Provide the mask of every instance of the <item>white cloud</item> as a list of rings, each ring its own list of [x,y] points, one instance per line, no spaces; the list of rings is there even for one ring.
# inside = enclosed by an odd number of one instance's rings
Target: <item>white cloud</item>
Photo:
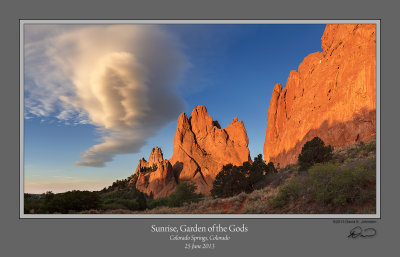
[[[91,147],[80,157],[84,159],[74,164],[85,166],[103,167],[105,163],[111,161],[116,154],[137,153],[145,143],[147,138],[153,136],[160,128],[176,118],[183,108],[184,102],[176,92],[176,83],[186,66],[186,59],[180,52],[176,41],[165,31],[155,25],[102,25],[82,26],[60,25],[56,26],[40,25],[28,25],[25,29],[25,110],[26,116],[55,117],[60,120],[74,124],[94,124],[102,134],[101,143]]]

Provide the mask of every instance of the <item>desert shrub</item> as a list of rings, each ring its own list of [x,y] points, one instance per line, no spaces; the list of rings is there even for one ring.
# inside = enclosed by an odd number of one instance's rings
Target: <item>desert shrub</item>
[[[355,159],[348,161],[344,162],[340,167],[342,168],[340,169],[356,169],[361,167],[362,168],[373,171],[376,171],[376,159],[374,158],[366,158],[362,159]]]
[[[360,148],[361,152],[365,152],[367,153],[372,152],[376,152],[376,142],[377,141],[373,140],[368,143],[366,143],[360,144]]]
[[[363,162],[355,162],[350,168],[346,166],[340,166],[336,164],[327,163],[321,164],[316,164],[309,169],[308,173],[304,173],[292,179],[285,185],[280,188],[277,196],[269,202],[273,208],[281,208],[287,205],[291,202],[299,201],[305,203],[315,202],[321,207],[328,210],[339,209],[344,209],[348,212],[351,212],[350,208],[352,204],[362,205],[368,202],[375,202],[376,191],[375,187],[376,173],[375,169],[369,169],[363,166]]]
[[[152,200],[154,199],[152,199],[147,202],[148,207],[149,209],[153,209],[160,206],[168,206],[168,198],[159,198],[157,199]]]
[[[40,204],[37,208],[37,213],[61,213],[66,214],[72,211],[79,211],[92,209],[96,209],[100,207],[101,200],[100,196],[98,192],[82,191],[74,190],[63,193],[55,194],[51,192],[47,192],[40,197]]]
[[[33,213],[37,212],[43,203],[43,201],[40,197],[39,195],[27,194],[25,192],[24,197],[24,213],[26,214]]]
[[[370,152],[371,153],[375,153],[376,151],[376,142],[377,141],[373,140],[367,143],[361,142],[348,150],[346,154],[347,154],[348,158],[352,158],[353,159],[362,156],[368,156]]]
[[[266,211],[265,204],[264,204],[260,201],[247,201],[244,206],[243,209],[242,213],[245,214],[261,214],[266,213]]]
[[[104,203],[101,208],[101,209],[106,210],[112,210],[127,209],[126,206],[121,203],[120,203],[116,201],[111,201],[113,202]]]
[[[375,189],[371,191],[368,186],[375,183],[375,171],[365,169],[364,167],[360,167],[349,169],[342,169],[333,164],[317,164],[309,170],[309,180],[308,185],[311,189],[313,200],[320,204],[333,208],[344,206],[350,203],[362,204],[371,199],[371,195],[375,195]]]
[[[149,198],[145,194],[139,191],[135,187],[128,189],[124,189],[113,191],[106,192],[101,194],[101,201],[102,199],[101,209],[105,210],[116,209],[139,210],[143,210],[147,208],[147,202],[146,198]]]
[[[242,201],[238,200],[236,200],[232,202],[232,205],[235,211],[239,209],[242,203]]]
[[[259,156],[255,158],[252,166],[253,174],[257,174],[257,176],[252,179],[249,184],[250,188],[245,192],[249,192],[248,193],[254,190],[258,190],[263,188],[267,186],[269,183],[267,179],[266,178],[278,173],[278,170],[277,170],[272,162],[270,162],[266,165],[262,158],[262,155],[257,155]]]
[[[278,171],[275,167],[273,163],[274,162],[270,162],[267,164],[266,171],[267,175],[269,173],[277,173]]]
[[[265,176],[269,171],[268,167],[265,163],[263,159],[260,153],[254,160],[252,164],[249,162],[244,162],[242,166],[234,166],[230,164],[223,166],[222,170],[217,174],[216,178],[213,183],[213,187],[211,190],[211,194],[214,198],[217,197],[230,197],[239,194],[243,192],[249,193],[262,186],[258,185],[263,185],[262,181],[264,180]]]
[[[184,183],[177,184],[175,191],[167,197],[155,199],[148,199],[147,203],[149,209],[153,209],[161,207],[178,207],[183,206],[193,208],[194,204],[198,202],[203,198],[202,194],[195,193],[197,186],[191,183]],[[202,204],[209,203],[212,200],[205,200]]]
[[[284,171],[281,171],[277,173],[268,173],[265,179],[265,183],[273,188],[275,188],[281,185],[287,180],[290,175],[289,173]]]
[[[250,166],[250,170],[252,172],[249,174],[251,179],[250,178],[250,183],[253,184],[263,178],[263,176],[270,172],[276,172],[276,170],[273,163],[271,161],[267,166],[265,163],[261,154],[260,154],[256,157],[255,157],[253,162]]]
[[[264,194],[263,190],[256,190],[254,191],[250,194],[249,195],[247,199],[249,201],[256,201],[262,198],[263,194]]]
[[[102,209],[106,210],[109,209],[120,209],[137,210],[141,209],[137,200],[135,199],[110,199],[106,201],[105,201],[103,205],[102,204]]]
[[[156,171],[158,167],[157,168],[157,164],[154,164],[150,167],[143,167],[140,169],[140,173],[145,174],[151,172]]]
[[[262,200],[264,195],[264,191],[262,190],[255,190],[249,195],[243,207],[242,213],[260,214],[266,212],[266,205],[264,201]]]
[[[214,197],[229,197],[240,193],[244,191],[248,188],[248,183],[245,174],[239,167],[229,164],[224,166],[223,166],[222,170],[217,174],[216,178],[213,183],[213,187],[211,190],[211,195]]]
[[[103,199],[103,200],[116,199],[131,199],[138,198],[140,192],[134,188],[135,189],[129,190],[131,191],[122,190],[112,191],[101,195]]]
[[[173,193],[168,196],[168,206],[173,207],[182,206],[184,203],[199,202],[203,195],[195,193],[197,187],[195,184],[189,183],[181,183],[177,185],[176,189]]]
[[[275,208],[284,206],[290,201],[295,201],[298,197],[302,189],[302,185],[297,178],[293,178],[285,185],[281,187],[277,196],[271,200],[270,201],[271,206]]]
[[[318,137],[314,137],[313,139],[305,143],[298,157],[298,163],[300,167],[301,170],[306,170],[316,163],[321,163],[326,162],[332,159],[332,155],[333,149],[329,144],[329,146],[325,146],[324,142]]]
[[[287,165],[279,171],[281,172],[279,173],[282,173],[286,172],[291,173],[298,171],[299,165],[297,164],[290,164],[288,165]]]
[[[239,201],[243,201],[246,197],[247,196],[245,192],[240,193],[237,197],[237,198]]]

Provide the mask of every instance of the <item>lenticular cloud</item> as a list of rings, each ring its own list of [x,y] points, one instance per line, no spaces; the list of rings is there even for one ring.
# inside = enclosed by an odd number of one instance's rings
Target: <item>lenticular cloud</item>
[[[177,117],[183,108],[184,102],[176,92],[176,83],[186,66],[186,62],[176,42],[167,32],[156,26],[150,25],[108,25],[79,26],[63,25],[59,26],[31,25],[25,28],[24,68],[25,80],[25,118],[38,116],[45,117],[55,117],[69,123],[82,124],[87,123],[95,125],[102,136],[99,144],[93,146],[85,151],[76,165],[102,167],[117,154],[136,153],[145,143],[147,138],[153,136],[163,126]]]

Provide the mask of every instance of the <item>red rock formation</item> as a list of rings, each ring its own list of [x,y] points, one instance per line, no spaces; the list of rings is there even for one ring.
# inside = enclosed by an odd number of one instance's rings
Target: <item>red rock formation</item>
[[[157,170],[152,172],[146,173],[145,174],[140,172],[139,173],[138,179],[136,183],[136,188],[140,191],[149,195],[152,193],[155,200],[156,199],[162,197],[166,197],[174,191],[176,187],[176,183],[172,167],[168,160],[165,160],[159,163],[158,162]]]
[[[158,147],[152,150],[148,163],[143,157],[139,162],[135,172],[138,176],[136,183],[136,189],[147,194],[153,193],[154,198],[166,197],[175,190],[177,184],[175,177],[181,182],[195,183],[198,187],[197,191],[206,195],[210,193],[214,179],[224,165],[228,164],[241,165],[246,161],[251,161],[248,146],[248,137],[243,122],[235,118],[225,129],[221,129],[217,121],[214,121],[207,113],[205,106],[196,106],[192,113],[189,120],[184,112],[179,116],[174,140],[173,155],[170,160],[163,160],[162,150]],[[157,170],[153,171],[149,170],[154,164],[157,165]]]
[[[348,145],[360,141],[367,141],[376,137],[376,30],[375,25],[343,25],[327,25],[321,40],[323,52],[313,53],[307,56],[296,71],[291,71],[284,90],[280,84],[276,85],[273,91],[268,111],[267,126],[264,148],[264,157],[267,162],[280,163],[280,168],[297,161],[298,155],[305,142],[316,136],[320,137],[325,143],[335,147]]]
[[[155,149],[154,147],[151,153],[149,159],[149,163],[147,164],[151,167],[154,164],[158,165],[157,164],[162,162],[163,160],[163,155],[161,149],[162,148],[157,147]]]
[[[212,183],[217,175],[224,165],[231,163],[235,165],[241,165],[246,161],[251,161],[248,146],[248,139],[246,131],[242,121],[240,121],[236,118],[224,129],[220,128],[218,122],[214,121],[207,113],[206,107],[201,105],[194,108],[190,118],[184,113],[179,116],[174,140],[173,155],[170,161],[173,166],[174,171],[180,182],[188,182],[195,183],[198,187],[197,191],[207,195],[209,194],[212,187]]]
[[[135,172],[138,176],[136,183],[136,189],[149,195],[152,193],[155,199],[167,196],[174,191],[176,186],[176,182],[171,164],[168,160],[163,160],[163,156],[162,152],[160,148],[156,147],[152,151],[149,158],[149,163],[143,157],[140,161]],[[151,170],[155,165],[157,166],[156,170]]]
[[[140,159],[137,167],[135,171],[135,173],[146,168],[150,168],[153,167],[154,164],[157,165],[163,161],[163,157],[162,150],[158,147],[154,148],[153,148],[149,158],[149,159],[148,163],[144,158]]]

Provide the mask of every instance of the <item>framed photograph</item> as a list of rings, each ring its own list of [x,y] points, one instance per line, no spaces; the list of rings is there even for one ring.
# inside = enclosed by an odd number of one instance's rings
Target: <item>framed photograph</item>
[[[378,256],[385,252],[396,252],[398,219],[398,120],[398,33],[396,5],[368,0],[324,2],[283,0],[275,3],[264,1],[118,1],[34,1],[1,1],[1,90],[2,172],[1,256],[230,256]]]
[[[380,20],[20,20],[20,140],[21,144],[20,197],[20,218],[330,218],[380,218]]]

